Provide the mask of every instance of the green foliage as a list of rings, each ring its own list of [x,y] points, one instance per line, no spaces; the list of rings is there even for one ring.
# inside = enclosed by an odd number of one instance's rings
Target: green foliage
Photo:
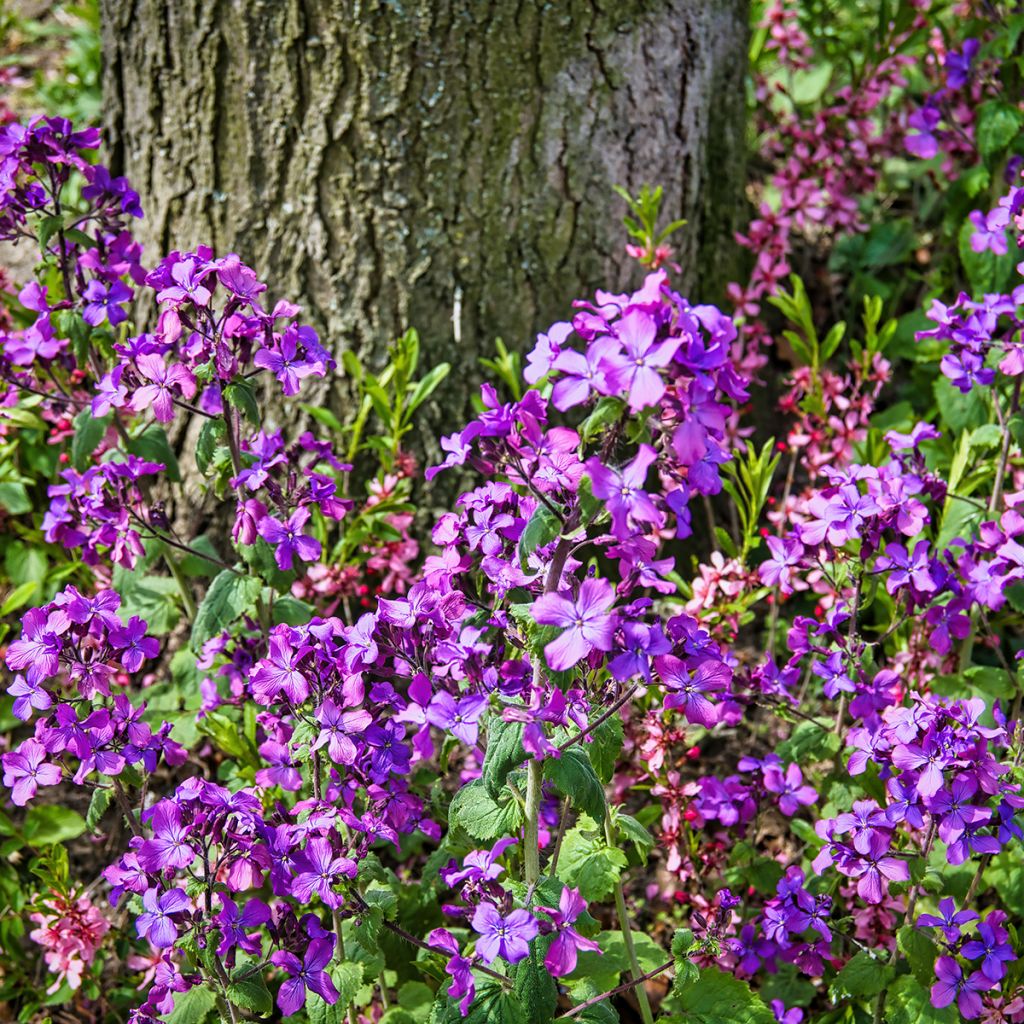
[[[741,542],[739,557],[745,563],[748,554],[760,544],[759,531],[761,515],[770,490],[772,479],[780,457],[777,453],[773,455],[774,441],[768,440],[758,454],[750,442],[746,442],[745,453],[737,452],[732,461],[723,466],[723,489],[732,497],[739,518]]]
[[[243,574],[226,568],[215,577],[198,609],[192,632],[192,648],[198,652],[207,641],[229,627],[242,615],[253,610],[260,595],[260,581],[255,577]]]
[[[708,968],[700,971],[699,978],[692,978],[677,988],[675,994],[685,1020],[690,1024],[774,1024],[774,1014],[746,983],[715,968]]]
[[[610,895],[628,861],[624,852],[620,849],[608,846],[603,833],[593,819],[584,814],[580,817],[576,826],[565,833],[558,864],[558,876],[567,885],[578,888],[586,901],[605,899]]]

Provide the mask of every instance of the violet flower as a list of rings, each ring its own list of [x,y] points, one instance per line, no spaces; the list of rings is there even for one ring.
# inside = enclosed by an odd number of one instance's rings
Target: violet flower
[[[57,765],[46,763],[47,750],[38,740],[31,738],[24,741],[17,750],[2,755],[4,773],[3,784],[12,789],[11,798],[15,805],[23,806],[36,795],[39,786],[54,786],[61,780],[61,769]]]
[[[140,937],[147,938],[155,947],[164,948],[172,946],[177,938],[178,930],[170,915],[182,912],[191,904],[186,892],[179,888],[171,889],[158,896],[157,888],[150,888],[143,895],[143,904],[145,911],[136,919],[136,928]]]
[[[581,585],[579,596],[574,599],[569,591],[545,593],[536,599],[531,610],[537,624],[563,627],[563,631],[557,638],[546,645],[544,651],[549,667],[557,671],[569,669],[594,650],[607,651],[612,648],[614,636],[614,615],[609,613],[615,599],[614,591],[608,581],[600,578],[587,578]]]
[[[285,523],[269,516],[260,521],[258,528],[259,535],[275,549],[274,554],[277,565],[283,571],[291,571],[296,555],[301,561],[312,562],[319,558],[321,553],[321,545],[319,540],[301,532],[311,515],[308,506],[302,506],[294,511]]]
[[[292,1016],[304,1006],[306,989],[317,994],[327,1003],[332,1005],[337,1002],[339,995],[330,976],[325,970],[333,958],[335,942],[333,935],[328,938],[315,939],[309,944],[301,961],[292,953],[285,950],[278,950],[271,954],[270,961],[285,971],[290,977],[282,983],[276,1002],[283,1015]]]
[[[515,909],[506,917],[502,917],[491,903],[484,902],[478,905],[472,919],[472,927],[479,935],[476,944],[476,951],[487,965],[500,956],[510,964],[518,963],[529,955],[529,942],[538,935],[539,929],[537,921],[526,909]]]
[[[937,959],[935,966],[937,981],[931,988],[930,997],[931,1004],[938,1009],[951,1005],[955,1000],[962,1016],[967,1019],[974,1019],[981,1015],[983,1007],[980,992],[987,991],[993,987],[993,983],[979,970],[965,978],[958,962],[951,956],[942,956]]]
[[[552,975],[558,977],[570,974],[575,970],[579,949],[603,953],[597,942],[580,935],[572,926],[577,919],[586,909],[586,903],[582,898],[578,889],[563,888],[557,910],[543,906],[536,908],[550,917],[554,926],[555,936],[545,957],[545,966]]]

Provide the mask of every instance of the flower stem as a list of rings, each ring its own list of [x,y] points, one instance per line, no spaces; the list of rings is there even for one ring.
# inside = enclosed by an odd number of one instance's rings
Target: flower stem
[[[524,880],[528,886],[536,885],[540,876],[539,838],[539,824],[542,784],[542,762],[532,759],[528,766],[526,795],[524,841]]]
[[[163,558],[178,588],[185,610],[186,615],[190,622],[195,622],[197,609],[191,589],[178,564],[165,543],[161,542]]]
[[[642,982],[643,976],[634,944],[621,881],[615,882],[614,891],[615,904],[621,932],[629,959],[631,970],[631,979],[634,983],[643,1024],[653,1024],[653,1016],[645,988]],[[605,822],[605,831],[606,841],[609,847],[615,845],[610,815],[606,811]]]

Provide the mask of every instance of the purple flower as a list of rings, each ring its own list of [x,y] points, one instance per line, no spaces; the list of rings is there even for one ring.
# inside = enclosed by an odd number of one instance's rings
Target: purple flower
[[[643,489],[650,465],[657,460],[657,452],[650,446],[643,443],[634,459],[620,470],[607,468],[596,458],[588,459],[584,466],[590,476],[594,496],[605,502],[612,519],[612,532],[617,539],[624,540],[630,536],[630,522],[662,525],[665,517],[657,508],[650,497]]]
[[[126,671],[133,673],[139,670],[145,660],[155,658],[159,652],[159,642],[155,638],[146,637],[147,623],[137,616],[132,616],[125,626],[112,628],[109,633],[109,640],[113,649],[123,651],[120,662]]]
[[[1006,930],[994,918],[1002,913],[997,911],[989,915],[988,919],[978,925],[978,938],[967,942],[960,951],[964,957],[971,960],[982,959],[981,972],[990,982],[997,983],[1006,975],[1006,963],[1017,959],[1009,943]]]
[[[954,901],[950,896],[940,901],[938,907],[939,915],[923,914],[919,915],[916,922],[916,927],[941,927],[946,940],[951,943],[957,942],[960,938],[962,925],[978,919],[978,915],[975,911],[967,909],[957,912]]]
[[[1005,255],[1008,250],[1006,228],[1009,222],[1009,213],[1005,207],[998,207],[986,214],[979,210],[970,212],[969,219],[974,228],[970,241],[972,250],[976,253],[982,253],[989,249],[994,255]]]
[[[475,996],[475,983],[470,960],[460,955],[458,943],[454,936],[444,928],[436,928],[426,937],[428,945],[450,955],[445,970],[453,979],[446,993],[453,999],[458,999],[460,1012],[465,1017]]]
[[[770,536],[765,539],[771,556],[758,567],[759,578],[767,586],[773,587],[778,586],[783,594],[792,594],[793,569],[799,566],[804,553],[803,545],[794,537],[781,538]]]
[[[383,782],[391,773],[402,775],[409,771],[411,753],[409,747],[403,742],[405,733],[403,727],[394,721],[387,721],[382,725],[372,725],[366,731],[366,741],[373,749],[370,768],[377,781]]]
[[[620,681],[625,681],[639,675],[643,677],[647,683],[651,682],[650,660],[668,653],[672,649],[660,626],[628,622],[623,625],[624,642],[625,650],[610,661],[608,667],[613,677]]]
[[[795,763],[789,765],[784,774],[778,765],[769,765],[764,772],[765,787],[769,791],[779,794],[778,806],[784,815],[793,816],[799,809],[800,805],[811,806],[817,801],[817,792],[812,786],[803,784],[803,777],[800,768]]]
[[[614,636],[614,616],[608,612],[615,600],[614,590],[605,579],[589,578],[582,583],[578,597],[574,599],[569,591],[546,593],[537,598],[532,607],[533,617],[538,624],[564,627],[559,637],[547,644],[544,651],[549,667],[557,671],[569,669],[593,650],[607,651],[612,648]]]
[[[262,947],[262,936],[258,931],[247,935],[247,930],[257,928],[271,920],[270,910],[264,902],[257,898],[249,899],[242,911],[226,893],[217,893],[222,905],[222,911],[214,918],[223,935],[216,954],[222,957],[232,948],[237,946],[252,955],[258,956]]]
[[[681,338],[670,339],[660,344],[656,343],[657,325],[652,316],[642,310],[634,308],[621,317],[614,329],[625,350],[621,365],[609,373],[618,391],[627,390],[630,411],[635,413],[646,407],[656,405],[665,394],[666,386],[658,369],[668,365],[681,342]]]
[[[49,628],[47,613],[42,609],[36,608],[28,611],[22,619],[22,636],[9,646],[6,655],[6,666],[15,671],[24,670],[30,683],[39,683],[55,675],[58,669],[62,642],[59,636]]]
[[[173,363],[169,368],[160,354],[148,353],[138,356],[136,362],[140,375],[150,383],[144,384],[135,391],[130,404],[132,410],[140,412],[152,407],[156,419],[161,422],[170,422],[174,417],[174,395],[171,389],[176,389],[184,399],[192,399],[196,390],[195,378],[183,365]]]
[[[56,765],[45,763],[47,751],[38,740],[31,738],[24,741],[17,750],[3,755],[2,760],[4,771],[3,784],[12,789],[12,801],[18,806],[23,806],[35,796],[39,786],[54,786],[61,780],[61,769]]]
[[[292,396],[299,393],[302,381],[305,377],[317,374],[323,377],[324,369],[321,363],[311,360],[305,355],[300,357],[298,345],[299,337],[298,330],[290,328],[281,337],[278,350],[263,348],[256,353],[253,361],[255,365],[268,370],[273,373],[281,384],[283,395]]]
[[[923,107],[912,112],[908,118],[908,126],[916,131],[908,133],[905,138],[905,144],[908,151],[921,159],[930,159],[938,154],[938,142],[934,133],[941,119],[941,112],[929,99]]]
[[[510,847],[518,844],[518,839],[507,837],[500,840],[489,850],[477,850],[469,852],[463,859],[463,867],[459,869],[455,860],[449,861],[449,867],[441,870],[440,874],[446,885],[453,888],[469,878],[475,881],[493,881],[503,873],[504,869],[498,862],[499,857]]]
[[[955,999],[962,1016],[967,1019],[973,1019],[981,1015],[983,1006],[979,992],[986,991],[993,987],[993,983],[978,970],[965,979],[961,967],[953,957],[943,956],[937,959],[935,966],[937,981],[931,988],[930,997],[932,1005],[938,1009],[951,1005]]]
[[[852,693],[857,688],[846,672],[843,653],[837,651],[830,655],[824,663],[816,661],[812,663],[812,672],[824,680],[823,691],[825,696],[830,699],[834,699],[840,691]]]
[[[189,906],[190,901],[184,890],[177,888],[171,889],[159,896],[157,888],[150,888],[143,895],[143,904],[146,911],[136,919],[136,926],[139,937],[147,938],[156,947],[165,948],[173,945],[178,935],[178,930],[170,915],[184,911]]]
[[[582,898],[578,890],[564,887],[559,900],[559,909],[540,907],[536,908],[548,915],[555,927],[555,936],[545,957],[545,966],[552,975],[558,977],[572,973],[576,968],[578,951],[582,949],[602,953],[599,944],[595,941],[581,936],[572,926],[581,913],[586,910],[586,903]]]
[[[98,326],[108,320],[112,328],[127,319],[127,313],[120,304],[132,299],[133,291],[121,281],[116,280],[108,285],[98,279],[93,279],[88,284],[83,294],[86,303],[82,315],[84,320],[92,326]]]
[[[297,649],[294,640],[294,631],[287,627],[277,627],[270,635],[268,655],[257,663],[250,675],[254,698],[261,704],[269,705],[282,690],[290,701],[299,704],[309,696],[309,683],[304,674],[296,667],[306,652],[302,649]]]
[[[968,81],[973,60],[980,48],[980,40],[972,38],[966,39],[961,51],[951,50],[946,54],[943,64],[946,75],[946,81],[948,88],[956,90],[962,88]]]
[[[322,837],[309,838],[305,849],[294,857],[295,872],[290,889],[293,897],[307,904],[315,893],[327,907],[336,908],[342,904],[343,898],[333,890],[334,884],[343,877],[354,878],[357,870],[356,863],[348,857],[337,856],[329,839]]]
[[[151,823],[153,836],[143,842],[138,851],[139,862],[145,870],[155,873],[168,868],[182,869],[190,867],[197,853],[189,841],[188,828],[182,823],[180,807],[168,799],[157,804],[152,813]]]
[[[351,765],[355,763],[358,753],[356,745],[350,737],[354,734],[362,734],[372,723],[372,715],[364,709],[344,711],[333,701],[327,698],[316,712],[315,716],[322,728],[310,749],[315,751],[326,745],[331,760],[338,764]]]
[[[306,505],[295,510],[285,523],[269,516],[261,520],[258,527],[259,535],[275,548],[275,559],[279,568],[284,571],[291,570],[296,554],[301,561],[310,562],[319,558],[321,553],[321,545],[318,540],[301,532],[302,528],[310,518],[311,513]]]
[[[850,866],[850,875],[858,879],[857,892],[867,903],[878,904],[883,902],[887,886],[886,881],[908,881],[910,877],[908,865],[905,861],[888,854],[890,843],[890,836],[888,832],[881,831],[871,834],[868,852]]]
[[[655,659],[655,666],[662,683],[671,692],[665,697],[664,708],[669,709],[680,708],[689,722],[710,728],[718,721],[715,707],[705,694],[721,691],[727,687],[732,677],[731,671],[724,663],[709,659],[702,662],[691,676],[682,660],[672,655],[666,655]]]
[[[590,343],[582,354],[574,350],[563,351],[554,358],[553,368],[560,371],[562,375],[555,383],[552,392],[552,403],[562,412],[587,401],[592,393],[607,394],[610,389],[607,377],[608,372],[623,363],[619,356],[621,347],[616,339],[606,335]]]
[[[338,1001],[339,995],[332,980],[325,970],[333,958],[335,941],[333,935],[328,938],[317,938],[309,944],[302,961],[292,953],[285,950],[274,951],[270,958],[271,962],[280,967],[290,976],[281,986],[277,998],[277,1005],[284,1016],[292,1016],[304,1006],[306,989],[315,993],[331,1006]]]
[[[490,964],[500,955],[510,964],[518,963],[529,955],[529,942],[537,936],[539,929],[536,919],[525,909],[515,909],[504,919],[491,903],[484,902],[478,905],[472,920],[472,927],[479,935],[476,944],[476,951],[486,964]]]
[[[472,746],[477,743],[479,731],[478,721],[488,706],[488,699],[484,696],[469,696],[456,700],[446,691],[440,691],[434,695],[426,712],[426,719],[435,726],[449,732],[464,743]]]
[[[33,709],[43,711],[51,708],[52,700],[50,694],[37,683],[31,682],[21,675],[15,677],[7,691],[14,699],[12,708],[12,712],[19,720],[26,721],[32,717]]]
[[[286,791],[295,792],[301,788],[302,780],[299,770],[288,745],[269,740],[259,746],[258,751],[270,767],[258,769],[255,778],[259,785],[268,787],[276,785]]]

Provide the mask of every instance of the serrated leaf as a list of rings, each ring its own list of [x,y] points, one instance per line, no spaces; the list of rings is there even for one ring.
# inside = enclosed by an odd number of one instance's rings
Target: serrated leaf
[[[982,105],[979,109],[975,138],[979,152],[986,160],[1005,149],[1016,137],[1021,130],[1023,118],[1021,112],[1009,104],[999,101],[992,101]]]
[[[516,833],[523,820],[521,808],[508,791],[499,798],[491,797],[482,780],[475,780],[457,792],[449,808],[449,828],[461,827],[475,839],[489,840]]]
[[[196,445],[195,454],[197,467],[204,476],[213,462],[216,451],[226,440],[226,430],[224,422],[221,417],[205,420],[199,432]]]
[[[255,426],[260,427],[261,419],[255,396],[249,383],[242,381],[235,381],[224,388],[223,397],[226,402],[236,408]]]
[[[174,1008],[166,1018],[167,1024],[203,1024],[216,1004],[216,998],[212,990],[203,984],[182,993],[173,993]]]
[[[774,1014],[744,981],[712,967],[701,970],[698,978],[680,986],[676,992],[678,1003],[682,1010],[684,1019],[691,1024],[775,1024]]]
[[[492,716],[488,725],[486,753],[482,773],[482,777],[489,794],[496,798],[504,791],[508,774],[526,760],[527,754],[522,744],[523,722],[508,722],[498,716]]]
[[[112,789],[98,786],[94,791],[90,801],[85,820],[87,829],[94,832],[112,800]]]
[[[839,1000],[851,997],[872,997],[885,989],[895,974],[895,969],[888,964],[888,953],[883,957],[874,955],[868,950],[861,950],[854,955],[841,970],[831,984],[830,991],[833,999]]]
[[[612,778],[622,750],[624,739],[624,730],[622,721],[618,714],[613,714],[589,733],[590,742],[586,743],[585,749],[589,752],[590,760],[598,777],[603,784],[608,784]]]
[[[223,570],[214,579],[197,611],[191,638],[192,648],[198,652],[207,641],[229,627],[243,614],[254,608],[261,592],[261,583],[257,577],[236,573],[230,570]]]
[[[553,1020],[558,994],[554,979],[544,964],[544,956],[535,941],[530,947],[529,955],[513,967],[510,973],[514,983],[513,995],[518,1001],[530,1024],[548,1024]]]
[[[575,827],[566,832],[559,859],[557,875],[565,884],[579,889],[584,899],[588,901],[603,899],[609,895],[628,863],[626,856],[621,850],[609,847],[605,842],[603,833],[592,819],[583,814]]]
[[[230,983],[227,988],[228,999],[235,1005],[247,1011],[263,1016],[269,1015],[273,1010],[273,999],[261,973],[256,973],[250,977]]]
[[[912,975],[903,975],[895,980],[887,990],[884,1017],[886,1024],[955,1024],[961,1019],[954,1004],[939,1010],[931,1005],[929,988],[924,986]]]
[[[587,752],[577,745],[568,749],[558,757],[547,758],[543,764],[544,776],[555,784],[564,796],[569,797],[573,806],[597,821],[604,821],[606,801],[603,787],[591,763]]]

